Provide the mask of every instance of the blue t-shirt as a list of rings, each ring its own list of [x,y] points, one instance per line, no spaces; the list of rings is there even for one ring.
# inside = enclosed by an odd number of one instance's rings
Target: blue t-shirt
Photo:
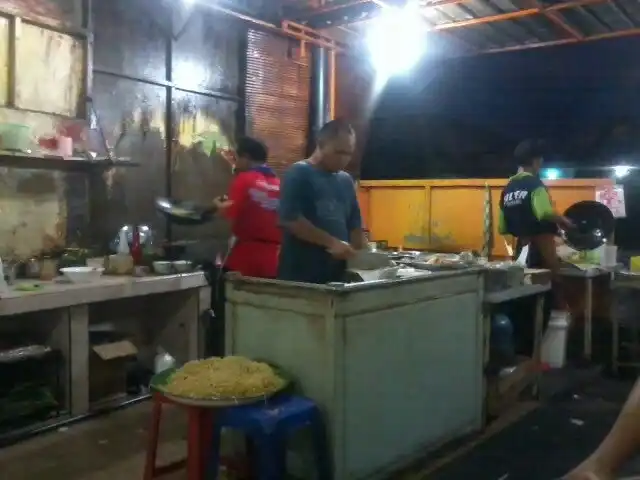
[[[281,185],[279,211],[280,223],[284,224],[303,217],[318,228],[343,241],[349,241],[350,232],[361,227],[361,216],[353,180],[347,172],[330,173],[319,169],[304,160],[291,166],[286,173]],[[313,283],[324,283],[342,281],[346,267],[346,262],[334,259],[324,248],[304,241],[294,236],[285,229],[279,259],[278,278],[283,280]]]

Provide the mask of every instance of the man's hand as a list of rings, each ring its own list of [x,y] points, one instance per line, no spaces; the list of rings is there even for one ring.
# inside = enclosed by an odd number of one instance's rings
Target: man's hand
[[[334,258],[341,260],[347,260],[356,254],[355,250],[349,243],[335,239],[331,244],[327,250]]]
[[[564,216],[558,216],[557,223],[560,228],[565,229],[571,229],[575,227],[575,224],[568,218]]]
[[[218,197],[213,200],[213,205],[217,210],[221,210],[227,206],[229,202],[228,198],[224,195]]]

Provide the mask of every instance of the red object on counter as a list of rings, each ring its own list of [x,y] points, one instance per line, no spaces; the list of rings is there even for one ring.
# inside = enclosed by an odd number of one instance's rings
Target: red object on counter
[[[38,142],[39,146],[47,150],[56,151],[59,147],[59,143],[57,138],[55,137],[39,137]]]
[[[141,244],[139,228],[136,226],[133,231],[132,239],[132,243],[130,251],[131,256],[133,259],[135,265],[141,265],[143,253]]]

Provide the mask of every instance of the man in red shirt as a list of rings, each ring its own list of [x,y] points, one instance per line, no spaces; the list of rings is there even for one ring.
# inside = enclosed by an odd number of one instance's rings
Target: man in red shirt
[[[238,140],[235,155],[235,177],[230,186],[228,198],[214,200],[214,204],[222,216],[230,220],[233,239],[231,248],[224,265],[225,270],[238,272],[246,276],[269,278],[276,278],[281,239],[281,231],[278,225],[278,216],[277,211],[280,192],[280,180],[266,164],[268,152],[264,144],[256,139],[245,137]]]
[[[231,225],[232,238],[230,244],[230,249],[223,264],[217,274],[213,288],[212,308],[215,316],[208,335],[210,344],[207,348],[208,355],[221,356],[225,354],[225,295],[224,274],[230,271],[235,271],[245,276],[268,278],[275,278],[277,273],[281,236],[277,215],[280,191],[280,180],[266,164],[268,152],[264,144],[253,138],[244,137],[239,139],[231,162],[234,167],[235,176],[229,188],[228,197],[215,199],[214,203],[220,215],[228,219]]]

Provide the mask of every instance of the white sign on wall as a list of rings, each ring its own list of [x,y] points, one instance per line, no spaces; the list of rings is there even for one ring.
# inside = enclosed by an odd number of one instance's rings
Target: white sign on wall
[[[622,218],[626,217],[626,212],[624,196],[624,189],[622,185],[617,185],[610,187],[596,189],[596,201],[602,203],[608,207],[613,214],[614,218]]]

